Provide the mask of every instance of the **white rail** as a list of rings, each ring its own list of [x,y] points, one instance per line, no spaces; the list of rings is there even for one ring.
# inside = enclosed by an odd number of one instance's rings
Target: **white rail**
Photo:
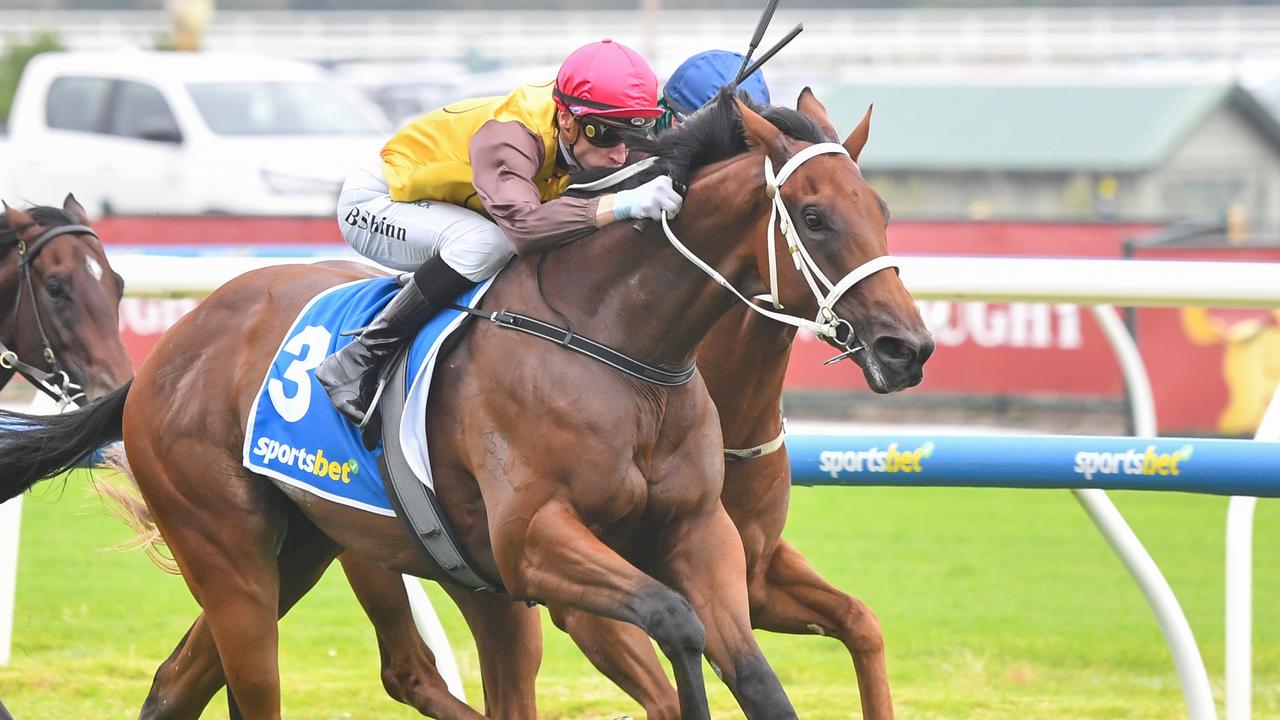
[[[18,553],[20,534],[20,525],[23,497],[18,496],[0,505],[0,666],[7,665],[10,660],[17,581]]]
[[[978,300],[993,302],[1028,301],[1156,307],[1208,306],[1213,307],[1262,308],[1280,307],[1280,263],[1142,260],[900,256],[902,279],[915,297],[925,299]],[[242,272],[289,262],[313,262],[325,259],[354,260],[350,255],[319,258],[225,257],[175,257],[152,255],[123,255],[111,257],[113,267],[125,276],[129,294],[159,296],[204,295]]]
[[[1248,720],[1251,716],[1252,688],[1252,553],[1254,513],[1258,499],[1253,497],[1233,497],[1229,503],[1226,540],[1225,645],[1225,720]],[[1266,441],[1280,440],[1280,389],[1272,398],[1254,438]]]
[[[1192,630],[1171,587],[1141,542],[1102,489],[1072,491],[1075,496],[1142,590],[1157,619],[1181,682],[1190,720],[1215,720],[1216,712],[1209,677]],[[1121,367],[1130,401],[1131,419],[1136,437],[1158,437],[1158,429],[1154,392],[1137,344],[1112,305],[1101,304],[1092,306],[1092,311],[1113,349]]]

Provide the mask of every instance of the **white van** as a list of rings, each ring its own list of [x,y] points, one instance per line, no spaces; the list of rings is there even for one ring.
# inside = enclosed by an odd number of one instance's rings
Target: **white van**
[[[236,54],[123,51],[116,53],[49,53],[36,56],[25,68],[13,104],[0,171],[10,203],[56,204],[72,191],[91,213],[326,215],[333,213],[341,184],[348,172],[368,164],[391,133],[389,123],[370,101],[332,81],[322,68],[305,62]]]

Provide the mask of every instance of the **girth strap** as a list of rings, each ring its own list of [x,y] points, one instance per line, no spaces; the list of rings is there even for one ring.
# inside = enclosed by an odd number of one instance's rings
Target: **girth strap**
[[[678,386],[687,383],[696,372],[696,365],[675,373],[652,367],[600,343],[575,333],[571,330],[554,325],[523,315],[505,310],[487,312],[452,304],[450,308],[490,321],[499,327],[516,330],[539,337],[590,357],[641,380],[664,386]]]
[[[504,592],[502,587],[486,581],[467,562],[454,533],[440,508],[433,490],[422,483],[407,463],[400,440],[400,429],[405,407],[408,352],[404,349],[394,361],[394,369],[381,399],[383,452],[378,461],[382,473],[384,485],[397,516],[419,549],[424,551],[428,558],[441,568],[455,584],[470,590],[488,590]]]

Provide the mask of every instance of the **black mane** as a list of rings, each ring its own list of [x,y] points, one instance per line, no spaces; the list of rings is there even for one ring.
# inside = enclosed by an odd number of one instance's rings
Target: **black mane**
[[[580,197],[608,193],[637,186],[660,174],[669,174],[676,183],[687,186],[692,176],[703,167],[745,153],[747,149],[744,126],[735,104],[733,88],[726,87],[719,92],[715,99],[677,126],[654,138],[646,137],[635,140],[631,145],[632,149],[660,158],[655,166],[612,187],[592,192],[570,190],[567,194]],[[814,122],[797,111],[783,107],[758,105],[744,93],[738,97],[789,137],[812,143],[826,142],[831,140]],[[615,169],[582,170],[572,176],[572,183],[586,183],[610,175]]]
[[[73,214],[64,209],[50,206],[33,206],[23,211],[31,216],[34,222],[47,228],[76,224],[80,222]],[[0,212],[0,258],[4,258],[17,244],[17,229],[10,226],[6,214]]]

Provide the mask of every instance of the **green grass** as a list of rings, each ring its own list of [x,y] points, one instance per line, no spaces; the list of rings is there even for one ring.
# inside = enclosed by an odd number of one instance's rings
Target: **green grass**
[[[836,585],[861,596],[875,609],[884,626],[897,711],[901,718],[1168,719],[1187,717],[1163,637],[1141,594],[1069,493],[995,490],[837,489],[797,489],[788,535]],[[154,671],[188,626],[197,611],[180,578],[163,575],[140,554],[104,550],[129,534],[74,477],[64,492],[51,482],[27,500],[23,523],[13,662],[0,670],[0,697],[19,720],[42,720],[135,717]],[[286,718],[412,718],[416,713],[387,699],[380,687],[375,639],[338,571],[332,571],[282,624],[282,674]],[[1224,497],[1118,493],[1113,496],[1168,577],[1192,623],[1221,703]],[[830,639],[760,634],[762,645],[803,718],[858,718],[851,663],[843,647]],[[1257,515],[1254,718],[1280,718],[1280,524],[1279,504],[1263,502]],[[590,668],[564,636],[549,625],[540,686],[540,709],[546,718],[609,718],[639,710]],[[428,587],[454,644],[472,702],[481,698],[476,660],[460,618],[442,594]],[[707,673],[716,718],[740,717],[727,691]],[[206,717],[226,717],[221,695]]]

